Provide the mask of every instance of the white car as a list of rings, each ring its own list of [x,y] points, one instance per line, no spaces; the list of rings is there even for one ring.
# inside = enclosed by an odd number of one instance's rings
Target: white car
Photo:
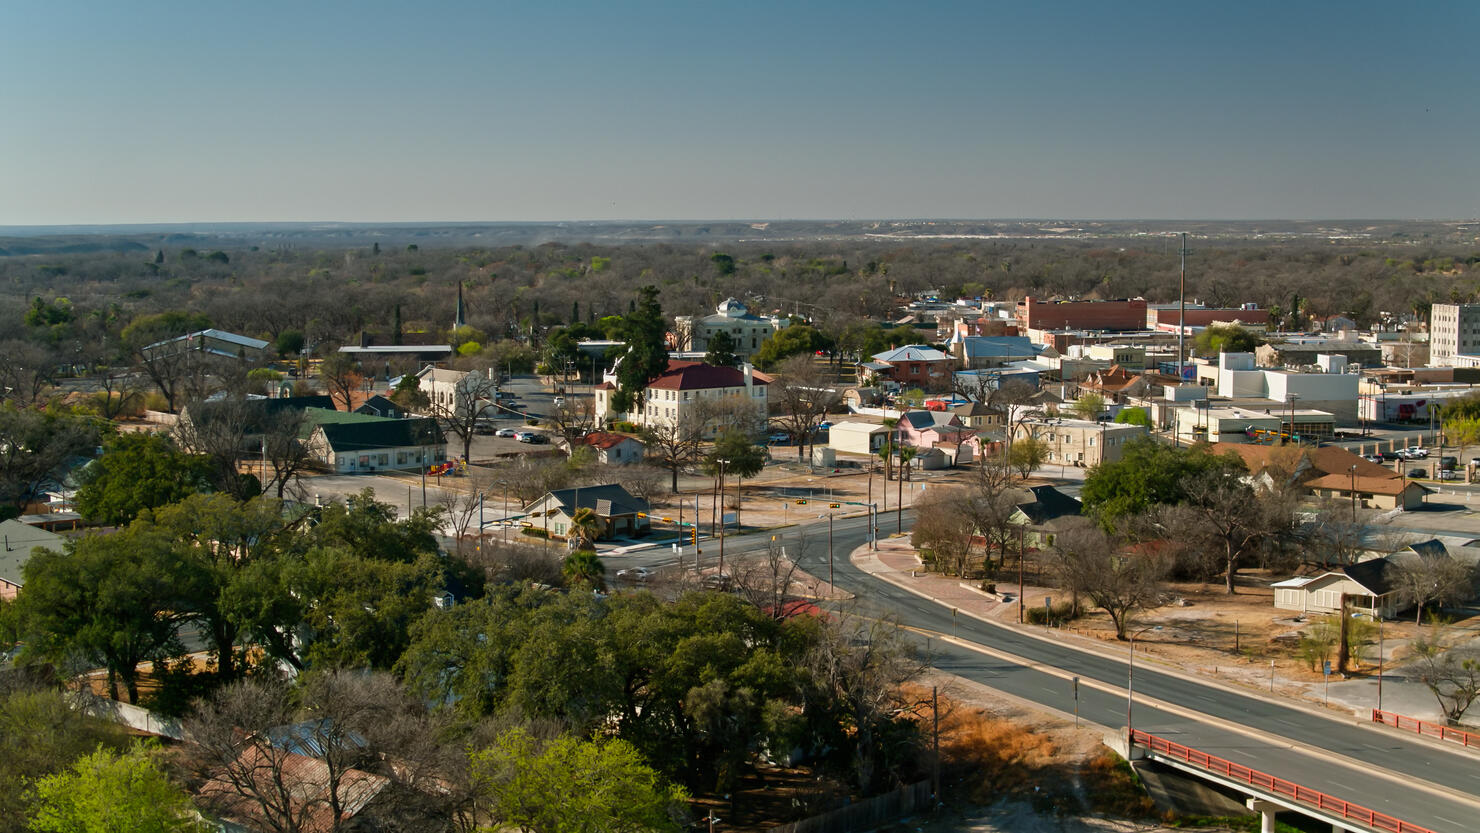
[[[557,396],[552,399],[552,404],[555,408],[563,407],[566,403],[565,397],[561,396]]]
[[[1422,447],[1413,447],[1404,449],[1407,459],[1426,459],[1429,455],[1429,450]]]
[[[518,433],[514,428],[499,428],[495,433],[495,437],[511,438],[515,438]]]
[[[618,578],[625,579],[637,582],[647,582],[653,575],[653,571],[646,567],[639,566],[620,570],[616,574]]]

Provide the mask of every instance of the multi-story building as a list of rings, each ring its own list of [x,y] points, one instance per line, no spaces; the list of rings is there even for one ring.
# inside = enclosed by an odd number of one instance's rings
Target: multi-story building
[[[701,422],[707,426],[707,435],[733,427],[749,429],[763,423],[768,409],[767,388],[769,380],[746,363],[741,369],[683,361],[670,361],[667,370],[649,382],[639,407],[627,413],[616,412],[612,406],[612,398],[616,391],[614,377],[609,375],[603,383],[595,388],[595,417],[601,423],[623,420],[651,429]]]
[[[750,313],[745,304],[732,297],[718,305],[716,314],[697,318],[690,316],[676,316],[674,328],[675,344],[681,351],[702,353],[708,351],[710,340],[721,331],[730,334],[736,356],[748,357],[754,354],[762,343],[779,329],[785,326],[788,319],[758,316]]]
[[[1020,330],[1086,330],[1135,331],[1147,329],[1147,302],[1142,298],[1098,301],[1043,301],[1029,296],[1019,305],[1017,314]]]
[[[924,345],[909,345],[872,355],[871,360],[858,366],[860,382],[868,383],[871,377],[892,381],[905,388],[918,387],[928,391],[947,389],[951,383],[953,359],[947,354]]]
[[[1474,366],[1480,363],[1480,304],[1436,304],[1431,306],[1430,329],[1430,360],[1432,364],[1444,366]]]
[[[1017,423],[1013,429],[1014,442],[1032,436],[1045,445],[1045,465],[1060,465],[1082,467],[1092,467],[1103,461],[1113,462],[1121,458],[1125,442],[1148,435],[1147,427],[1137,425],[1054,417],[1040,417]]]

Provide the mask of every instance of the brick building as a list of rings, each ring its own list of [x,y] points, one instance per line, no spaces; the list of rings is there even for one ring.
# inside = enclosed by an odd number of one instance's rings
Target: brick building
[[[1148,303],[1143,299],[1131,299],[1096,301],[1041,301],[1030,296],[1018,305],[1017,315],[1020,328],[1031,330],[1097,330],[1134,331],[1146,329]]]

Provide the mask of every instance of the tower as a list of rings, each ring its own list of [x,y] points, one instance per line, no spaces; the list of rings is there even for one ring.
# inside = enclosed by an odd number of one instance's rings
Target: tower
[[[454,329],[460,328],[466,326],[465,309],[463,293],[463,282],[459,280],[454,322]]]

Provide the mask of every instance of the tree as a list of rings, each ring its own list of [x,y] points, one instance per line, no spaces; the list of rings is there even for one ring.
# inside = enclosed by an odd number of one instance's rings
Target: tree
[[[4,681],[4,692],[0,694],[0,783],[7,786],[0,790],[0,832],[19,833],[30,830],[27,820],[36,795],[21,788],[68,766],[81,757],[102,748],[119,749],[127,745],[128,737],[120,725],[93,717],[77,707],[76,698],[39,679],[29,678],[17,671],[9,671]]]
[[[6,361],[0,365],[0,399],[28,408],[42,402],[44,393],[53,385],[57,366],[63,361],[54,348],[35,342],[11,339],[0,343],[0,355],[6,356]]]
[[[1450,441],[1460,448],[1460,457],[1462,461],[1467,457],[1466,448],[1480,443],[1480,417],[1467,417],[1452,419],[1445,417],[1443,424],[1443,431]]]
[[[1432,634],[1422,635],[1412,643],[1415,677],[1431,691],[1449,723],[1456,725],[1474,701],[1480,697],[1480,650],[1448,645],[1437,628]]]
[[[623,318],[618,336],[627,343],[616,367],[617,388],[612,397],[612,409],[619,414],[635,410],[643,402],[643,396],[649,381],[666,371],[668,364],[666,340],[667,323],[658,300],[659,289],[655,286],[650,285],[641,287],[633,311]]]
[[[336,406],[346,411],[354,410],[354,395],[364,388],[365,378],[361,370],[359,362],[347,353],[335,352],[320,362],[319,378],[326,391],[336,402]]]
[[[1415,606],[1415,622],[1420,622],[1425,605],[1443,606],[1462,602],[1470,599],[1474,589],[1475,572],[1473,568],[1452,558],[1415,556],[1401,558],[1391,571],[1391,584],[1404,602]]]
[[[83,481],[76,495],[76,502],[81,515],[92,521],[117,526],[127,525],[142,511],[172,504],[209,488],[209,464],[204,456],[182,453],[167,436],[132,431],[112,438],[104,445],[104,454],[84,471]]]
[[[1048,448],[1047,443],[1041,440],[1036,435],[1029,434],[1013,442],[1008,453],[1008,458],[1013,468],[1017,470],[1021,479],[1026,480],[1047,458]]]
[[[160,390],[172,411],[185,401],[204,397],[209,392],[211,371],[216,362],[211,356],[194,349],[190,342],[177,340],[190,334],[211,327],[210,319],[203,315],[173,310],[155,314],[138,316],[121,333],[122,341],[136,357],[141,368]]]
[[[1122,544],[1089,519],[1076,519],[1056,534],[1050,557],[1051,570],[1059,587],[1073,594],[1075,598],[1084,597],[1111,617],[1117,639],[1125,640],[1127,627],[1136,612],[1157,607],[1168,566],[1165,559],[1154,552],[1126,553],[1122,551]]]
[[[824,379],[810,356],[798,355],[782,360],[768,389],[768,398],[780,424],[797,448],[798,460],[804,459],[804,446],[815,437],[826,416],[841,405],[841,393]]]
[[[466,460],[470,458],[472,442],[481,424],[497,412],[495,401],[499,384],[487,367],[467,371],[459,379],[449,400],[429,403],[426,410],[436,420],[446,434],[456,437],[462,444],[462,458]]]
[[[575,549],[590,549],[595,541],[601,534],[604,524],[594,510],[588,507],[580,507],[572,517],[570,527],[571,539],[576,542]]]
[[[184,415],[176,424],[172,433],[177,444],[187,452],[203,457],[207,462],[211,487],[243,500],[262,494],[261,480],[240,466],[241,459],[255,446],[262,442],[273,414],[265,405],[265,400],[253,400],[240,396],[227,396],[213,401],[193,401],[184,408]]]
[[[722,330],[715,333],[709,340],[704,362],[711,365],[733,367],[739,364],[740,358],[735,352],[735,341],[727,331]]]
[[[1233,455],[1215,456],[1204,446],[1181,448],[1166,445],[1147,438],[1138,438],[1125,443],[1119,460],[1100,463],[1087,472],[1082,493],[1085,514],[1095,515],[1103,524],[1112,524],[1118,519],[1143,513],[1155,504],[1178,504],[1187,500],[1187,486],[1202,477],[1230,473],[1243,473],[1245,468],[1241,460]]]
[[[1097,393],[1083,393],[1070,406],[1070,410],[1078,417],[1085,420],[1095,420],[1105,411],[1105,398]]]
[[[121,754],[100,749],[74,762],[67,770],[41,778],[34,786],[35,803],[31,813],[31,828],[39,833],[110,833],[123,830],[145,833],[181,833],[206,829],[194,816],[194,809],[186,793],[168,779],[156,748],[140,742]]]
[[[678,475],[703,459],[704,436],[709,428],[700,412],[691,409],[683,412],[673,421],[649,426],[643,429],[642,436],[648,457],[671,474],[671,492],[678,493]]]
[[[67,542],[66,553],[37,549],[24,568],[25,590],[18,603],[27,638],[22,658],[63,662],[75,656],[106,669],[110,696],[119,700],[118,683],[122,682],[130,704],[139,702],[138,667],[142,662],[163,660],[181,653],[176,629],[182,619],[179,557],[171,540],[154,528],[132,527],[110,535],[93,534]]]
[[[1197,355],[1206,356],[1215,356],[1221,353],[1251,353],[1260,345],[1264,343],[1256,334],[1236,324],[1213,324],[1203,329],[1194,339],[1194,350]]]
[[[1150,418],[1147,413],[1146,409],[1138,407],[1128,407],[1121,410],[1116,416],[1115,421],[1118,424],[1128,424],[1141,426],[1151,428],[1151,423]]]
[[[602,590],[605,586],[604,578],[605,567],[595,552],[587,549],[576,549],[568,554],[563,561],[562,574],[568,584],[588,587],[595,590]]]
[[[535,833],[594,833],[598,831],[679,833],[684,829],[682,809],[687,796],[681,788],[667,784],[632,745],[620,739],[581,740],[565,734],[543,745],[522,726],[504,730],[490,746],[472,754],[472,767],[496,827]]]
[[[831,349],[832,345],[829,339],[809,324],[793,324],[777,331],[763,342],[751,358],[757,366],[764,370],[769,370],[788,357],[799,355],[812,355],[817,352]]]
[[[1266,552],[1270,543],[1291,532],[1292,519],[1287,507],[1274,495],[1258,494],[1232,470],[1220,473],[1193,476],[1182,488],[1187,500],[1178,505],[1182,522],[1167,530],[1170,537],[1210,555],[1217,554],[1228,594],[1236,593],[1236,574],[1239,569]]]
[[[43,483],[60,474],[68,458],[90,454],[100,441],[102,432],[95,420],[56,411],[41,412],[29,409],[18,409],[8,404],[0,407],[0,506],[9,507],[15,515],[31,500],[39,495]]]
[[[916,521],[911,533],[911,545],[929,555],[939,572],[965,577],[974,535],[976,531],[970,504],[972,499],[966,492],[958,490],[934,489],[915,505]]]
[[[755,444],[745,432],[729,429],[719,436],[705,459],[704,472],[716,476],[737,478],[736,497],[737,529],[739,525],[739,514],[741,499],[741,484],[744,479],[753,477],[761,472],[768,456],[764,448]]]

